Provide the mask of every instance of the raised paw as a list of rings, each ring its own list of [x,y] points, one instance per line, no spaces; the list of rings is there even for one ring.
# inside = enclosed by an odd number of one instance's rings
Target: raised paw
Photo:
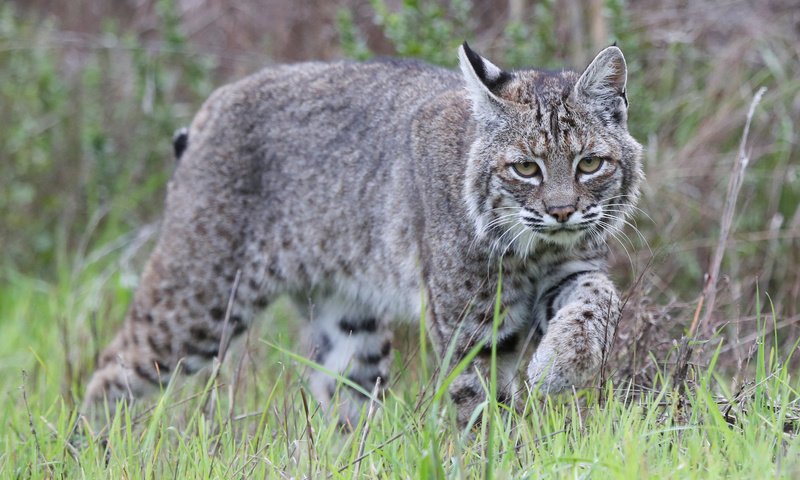
[[[571,388],[586,386],[597,373],[602,363],[608,343],[613,336],[613,323],[603,316],[601,311],[588,309],[583,305],[569,305],[560,310],[552,322],[528,365],[527,376],[531,387],[536,388],[543,394],[556,394]]]

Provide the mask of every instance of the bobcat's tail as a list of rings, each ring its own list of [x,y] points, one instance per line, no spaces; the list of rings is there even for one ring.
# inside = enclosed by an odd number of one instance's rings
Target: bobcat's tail
[[[188,130],[185,126],[175,131],[172,141],[175,158],[176,161],[179,161],[182,155],[188,146],[189,137]]]

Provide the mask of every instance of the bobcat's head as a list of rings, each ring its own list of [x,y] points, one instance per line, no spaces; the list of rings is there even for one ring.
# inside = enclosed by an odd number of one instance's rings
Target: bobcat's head
[[[538,70],[504,71],[472,51],[466,43],[459,50],[460,62],[477,127],[477,137],[472,146],[467,170],[465,190],[466,200],[479,235],[491,239],[501,254],[511,248],[523,254],[542,241],[571,247],[589,241],[602,241],[609,233],[621,228],[636,202],[643,174],[640,166],[641,147],[627,131],[626,64],[620,48],[613,46],[602,50],[581,75],[571,71],[550,72]]]

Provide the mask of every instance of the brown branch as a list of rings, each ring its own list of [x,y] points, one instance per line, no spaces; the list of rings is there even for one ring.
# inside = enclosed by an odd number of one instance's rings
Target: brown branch
[[[734,216],[737,199],[743,182],[745,171],[750,160],[747,151],[747,142],[751,123],[755,109],[760,102],[763,95],[766,91],[766,87],[761,87],[754,96],[749,108],[740,144],[738,156],[734,171],[730,177],[722,219],[719,238],[705,283],[702,300],[706,306],[702,318],[695,314],[688,336],[694,337],[699,327],[706,328],[715,307],[717,285],[722,261],[724,256]]]

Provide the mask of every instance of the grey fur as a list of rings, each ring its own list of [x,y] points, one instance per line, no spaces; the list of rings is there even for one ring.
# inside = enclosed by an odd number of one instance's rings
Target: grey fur
[[[606,236],[620,227],[639,195],[641,146],[626,131],[625,62],[618,47],[605,48],[583,74],[529,70],[504,72],[463,45],[460,50],[461,74],[412,61],[309,63],[269,68],[216,91],[198,112],[189,129],[190,142],[169,185],[162,232],[120,332],[103,355],[87,389],[86,409],[101,401],[135,397],[168,378],[180,359],[190,373],[215,355],[225,327],[240,334],[259,310],[283,293],[313,304],[308,313],[315,333],[316,357],[322,364],[350,376],[367,390],[388,373],[389,341],[386,318],[418,319],[423,309],[440,353],[453,341],[457,357],[482,343],[483,351],[450,387],[460,421],[465,425],[485,395],[478,376],[486,374],[497,280],[502,267],[504,321],[498,330],[499,394],[501,401],[516,402],[518,364],[529,343],[537,346],[528,366],[528,381],[549,393],[584,384],[595,374],[615,328],[620,308],[617,292],[606,274]],[[311,384],[322,403],[329,403],[334,383],[316,374]],[[595,174],[577,174],[578,161],[589,155],[606,159]],[[514,172],[525,162],[537,162],[541,175],[527,179]],[[237,270],[242,274],[228,322],[223,321]],[[344,409],[344,422],[358,412],[357,402]]]

